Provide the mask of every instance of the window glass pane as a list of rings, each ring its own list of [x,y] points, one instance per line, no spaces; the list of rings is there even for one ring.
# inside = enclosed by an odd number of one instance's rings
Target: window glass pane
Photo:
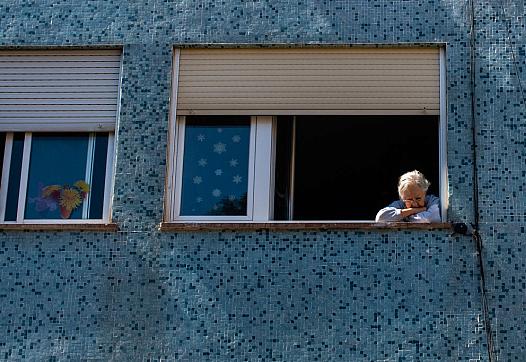
[[[106,133],[97,133],[95,139],[91,188],[90,192],[89,217],[91,219],[102,219],[103,215],[106,171],[106,161],[109,135]]]
[[[24,143],[24,133],[15,133],[13,137],[13,142],[11,154],[10,168],[6,202],[6,207],[4,221],[16,221],[18,204],[20,182]]]
[[[25,211],[25,219],[82,219],[83,206],[91,185],[89,181],[85,179],[89,137],[88,133],[78,134],[42,134],[34,133],[32,139]]]
[[[249,162],[250,130],[250,117],[187,117],[185,130],[183,164],[181,206],[181,215],[186,216],[213,215],[224,216],[247,215],[248,172]]]

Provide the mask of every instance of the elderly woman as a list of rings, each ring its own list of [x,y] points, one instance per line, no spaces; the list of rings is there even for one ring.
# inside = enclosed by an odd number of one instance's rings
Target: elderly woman
[[[392,203],[378,212],[375,219],[378,222],[403,222],[426,223],[431,223],[440,222],[440,201],[438,197],[431,195],[426,195],[430,183],[421,172],[415,170],[404,174],[399,178],[398,187],[399,200]]]

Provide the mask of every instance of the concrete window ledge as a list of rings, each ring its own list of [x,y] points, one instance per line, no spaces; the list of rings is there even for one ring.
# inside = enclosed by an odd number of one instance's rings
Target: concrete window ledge
[[[116,223],[98,224],[79,223],[57,224],[50,224],[36,223],[34,224],[27,223],[23,224],[0,224],[0,231],[98,231],[113,232],[118,231],[118,226]]]
[[[279,231],[324,230],[369,230],[373,231],[404,230],[452,230],[452,225],[448,223],[416,224],[417,223],[384,223],[366,222],[362,223],[344,222],[264,222],[260,223],[256,222],[238,222],[234,223],[226,222],[215,222],[211,223],[201,222],[162,222],[159,227],[160,231],[166,232],[177,231],[212,231],[233,230],[240,231],[263,230]]]

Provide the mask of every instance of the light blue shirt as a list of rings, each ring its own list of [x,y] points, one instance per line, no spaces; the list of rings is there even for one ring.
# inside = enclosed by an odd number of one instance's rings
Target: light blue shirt
[[[400,200],[395,201],[388,206],[380,210],[377,214],[375,220],[377,222],[403,222],[426,223],[437,223],[441,222],[440,213],[440,200],[438,197],[431,195],[426,195],[425,200],[426,211],[411,215],[405,218],[402,217],[401,210],[406,208],[404,203]]]

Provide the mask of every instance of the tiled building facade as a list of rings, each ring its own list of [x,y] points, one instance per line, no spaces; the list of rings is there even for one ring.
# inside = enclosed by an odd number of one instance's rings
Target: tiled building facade
[[[123,47],[123,62],[120,111],[116,131],[115,178],[112,217],[119,231],[53,231],[7,230],[0,232],[0,326],[0,358],[10,360],[162,360],[389,361],[518,360],[524,360],[526,254],[521,244],[526,235],[526,160],[524,3],[520,1],[304,1],[225,1],[221,2],[169,1],[48,1],[28,2],[7,0],[0,4],[0,49]],[[260,45],[447,44],[447,155],[450,222],[476,223],[473,178],[478,175],[479,222],[488,313],[484,312],[478,251],[475,239],[443,229],[368,229],[268,230],[159,231],[164,208],[173,48],[193,44],[205,46],[218,43]],[[491,322],[492,342],[489,349],[486,321]],[[472,149],[475,124],[476,160]],[[470,65],[474,64],[474,84]]]

